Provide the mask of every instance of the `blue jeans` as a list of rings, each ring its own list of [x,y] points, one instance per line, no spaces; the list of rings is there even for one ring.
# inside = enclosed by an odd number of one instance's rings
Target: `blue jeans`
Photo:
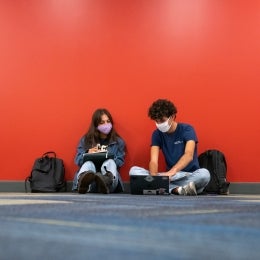
[[[118,184],[120,177],[115,161],[111,159],[105,160],[101,167],[101,172],[103,175],[108,171],[112,173],[113,175],[114,176],[112,185],[110,189],[110,192],[114,192],[118,185]],[[87,171],[91,171],[95,173],[97,172],[94,163],[91,161],[86,161],[81,167],[77,173],[74,178],[73,185],[73,190],[77,190],[78,183],[79,177],[82,173]],[[95,183],[93,183],[92,185],[91,183],[90,191],[96,192],[95,191]]]
[[[194,182],[196,189],[198,194],[202,193],[207,184],[209,183],[210,179],[210,174],[208,170],[204,168],[200,168],[193,172],[186,172],[182,171],[178,172],[171,178],[169,188],[169,194],[174,189],[181,186],[184,186],[190,182]],[[150,175],[149,171],[143,168],[136,166],[132,166],[129,172],[129,175]],[[156,174],[160,176],[160,173]]]

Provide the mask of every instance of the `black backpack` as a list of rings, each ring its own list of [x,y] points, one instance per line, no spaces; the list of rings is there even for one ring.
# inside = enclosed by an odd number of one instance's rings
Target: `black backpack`
[[[31,173],[25,180],[25,190],[27,193],[27,182],[31,183],[30,184],[31,192],[55,192],[66,191],[65,170],[63,160],[56,157],[56,153],[52,151],[44,153],[40,158],[36,159],[33,165]]]
[[[208,150],[200,154],[198,158],[199,162],[201,168],[205,168],[209,170],[211,178],[210,181],[204,190],[205,192],[218,194],[225,195],[229,194],[229,187],[230,183],[226,181],[227,167],[227,165],[226,160],[224,154],[220,151],[216,150],[212,149],[214,150]]]

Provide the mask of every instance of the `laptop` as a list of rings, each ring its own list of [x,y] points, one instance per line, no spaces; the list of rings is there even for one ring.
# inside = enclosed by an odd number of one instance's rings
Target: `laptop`
[[[83,163],[87,161],[92,161],[95,165],[97,171],[100,171],[102,165],[104,161],[110,159],[114,159],[114,154],[109,153],[106,151],[102,152],[90,153],[84,153],[83,156]]]
[[[169,195],[169,177],[167,176],[161,176],[141,175],[131,175],[130,178],[130,186],[131,194],[140,195]]]

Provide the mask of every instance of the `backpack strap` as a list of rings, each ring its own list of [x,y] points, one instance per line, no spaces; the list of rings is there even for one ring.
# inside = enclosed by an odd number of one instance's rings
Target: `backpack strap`
[[[216,172],[214,171],[214,173],[216,177],[218,187],[220,190],[221,185],[220,184],[219,178],[217,174],[217,173],[219,170],[218,164],[220,156],[220,154],[216,151],[212,151],[213,160],[215,163],[214,169],[216,170]],[[215,154],[215,159],[214,157]]]
[[[56,153],[53,151],[49,151],[45,153],[41,156],[44,157],[45,157],[51,154],[54,155],[52,157],[56,158]]]
[[[220,182],[222,178],[221,177],[217,175],[217,172],[222,172],[220,171],[224,169],[219,169],[219,164],[217,163],[222,161],[224,164],[226,169],[225,170],[227,169],[227,164],[225,158],[225,156],[220,152],[216,150],[213,150],[211,151],[212,155],[212,159],[215,163],[214,169],[216,170],[216,172],[214,171],[214,175],[216,176],[217,184],[219,188],[219,190],[222,186],[223,182],[221,184]],[[214,157],[216,158],[213,158]]]

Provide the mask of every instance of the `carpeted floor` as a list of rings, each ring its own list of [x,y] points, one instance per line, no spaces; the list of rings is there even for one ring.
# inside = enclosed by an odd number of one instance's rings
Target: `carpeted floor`
[[[260,259],[260,195],[240,195],[218,196],[211,195],[192,197],[166,195],[162,196],[148,195],[112,194],[108,195],[98,194],[87,194],[81,195],[73,193],[51,194],[0,193],[0,259],[56,259],[108,259],[226,259]]]

